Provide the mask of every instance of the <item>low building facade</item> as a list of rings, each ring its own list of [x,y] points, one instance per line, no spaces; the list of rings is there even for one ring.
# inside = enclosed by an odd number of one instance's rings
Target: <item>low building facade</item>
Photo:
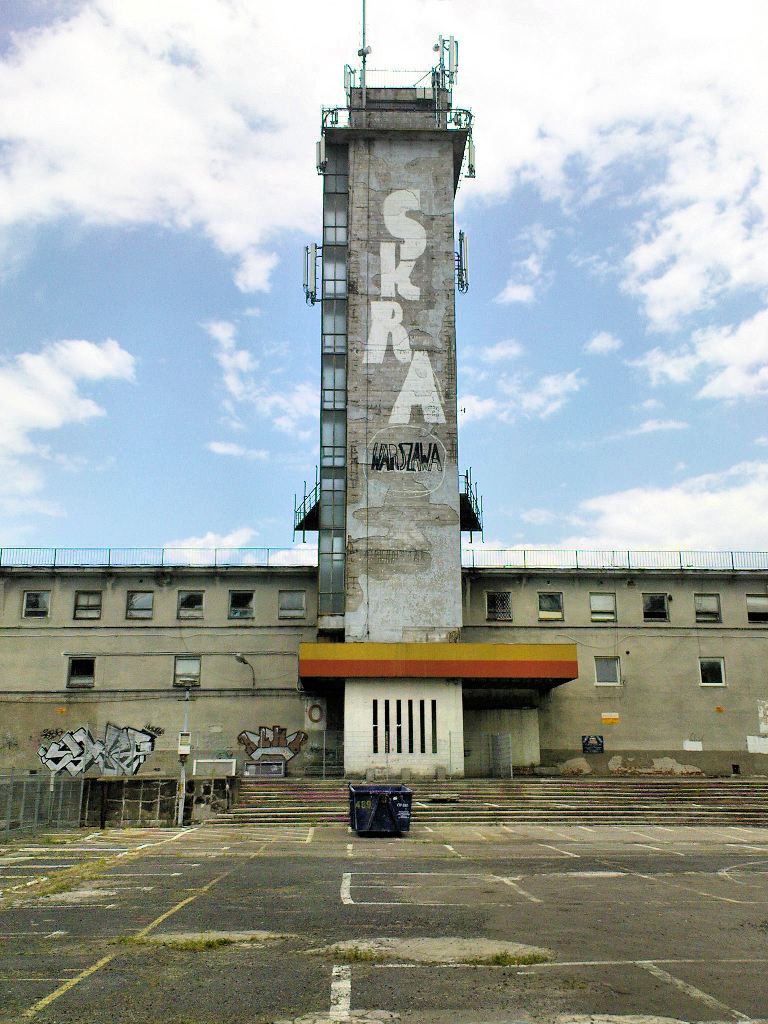
[[[36,769],[90,776],[172,776],[178,769],[178,737],[186,719],[191,736],[190,771],[197,776],[232,775],[284,768],[287,774],[363,777],[508,776],[512,773],[765,775],[768,764],[768,571],[734,569],[524,568],[464,566],[462,577],[462,627],[444,644],[381,644],[318,642],[316,566],[247,565],[0,567],[0,771]]]

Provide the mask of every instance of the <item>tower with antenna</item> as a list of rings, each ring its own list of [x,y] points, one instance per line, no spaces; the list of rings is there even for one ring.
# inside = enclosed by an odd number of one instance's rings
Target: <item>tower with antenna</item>
[[[433,47],[438,61],[425,72],[384,72],[369,69],[364,3],[360,69],[344,68],[345,107],[324,108],[315,164],[323,179],[323,238],[305,249],[304,291],[308,303],[321,305],[321,427],[319,481],[296,507],[295,528],[303,532],[317,528],[319,553],[318,630],[324,670],[342,686],[346,768],[354,772],[368,767],[382,753],[402,756],[412,769],[463,771],[461,683],[437,666],[443,648],[459,641],[462,619],[461,531],[481,532],[481,509],[471,477],[459,475],[456,380],[455,293],[469,288],[466,238],[454,235],[454,197],[462,175],[475,176],[471,112],[452,104],[458,71],[458,43],[441,35]],[[371,747],[371,708],[382,707],[381,736]],[[307,650],[301,675],[320,671]]]

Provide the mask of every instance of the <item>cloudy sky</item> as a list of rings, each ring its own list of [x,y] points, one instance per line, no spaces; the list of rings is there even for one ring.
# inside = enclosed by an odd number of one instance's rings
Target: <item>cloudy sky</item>
[[[303,304],[300,267],[303,244],[319,238],[321,185],[313,164],[321,105],[343,104],[342,69],[359,48],[359,0],[273,4],[250,0],[0,0],[0,545],[140,545],[178,543],[290,546],[293,494],[313,475],[318,453],[319,313]],[[486,543],[497,546],[768,549],[768,77],[765,72],[768,5],[762,0],[385,0],[368,0],[372,67],[426,70],[438,32],[460,40],[460,72],[454,101],[474,110],[478,176],[460,187],[456,220],[471,239],[471,290],[457,298],[462,465],[471,465],[486,500]]]

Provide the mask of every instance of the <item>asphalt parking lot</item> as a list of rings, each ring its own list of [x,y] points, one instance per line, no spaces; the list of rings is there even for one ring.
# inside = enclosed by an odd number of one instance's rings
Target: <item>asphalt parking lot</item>
[[[187,829],[86,831],[35,837],[0,847],[0,1021],[92,1024],[265,1024],[277,1021],[416,1021],[426,1024],[648,1024],[661,1021],[768,1021],[768,829],[746,828],[482,826],[431,831],[419,825],[404,839],[362,838],[340,828],[206,827]]]

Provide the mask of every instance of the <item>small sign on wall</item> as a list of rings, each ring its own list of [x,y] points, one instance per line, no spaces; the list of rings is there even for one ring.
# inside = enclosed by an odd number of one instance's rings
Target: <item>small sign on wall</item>
[[[600,754],[604,753],[604,737],[601,735],[582,735],[582,752],[586,753]]]
[[[758,708],[758,713],[759,733],[762,735],[768,735],[768,701],[764,700],[760,700],[757,702]]]
[[[618,724],[620,720],[620,715],[616,712],[604,712],[601,714],[601,718],[603,725],[613,725]]]

